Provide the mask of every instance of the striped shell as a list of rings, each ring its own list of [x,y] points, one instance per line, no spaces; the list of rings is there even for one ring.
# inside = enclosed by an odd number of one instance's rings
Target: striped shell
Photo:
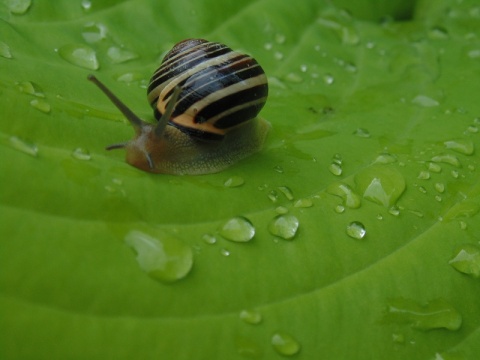
[[[261,67],[254,58],[234,51],[222,44],[199,39],[189,39],[176,44],[171,51],[166,54],[160,67],[156,70],[151,79],[148,88],[148,100],[154,110],[155,117],[159,119],[164,112],[175,87],[180,86],[181,90],[172,115],[169,120],[169,124],[174,126],[191,136],[203,140],[221,140],[227,132],[239,125],[255,118],[265,104],[268,93],[268,87],[266,75]]]

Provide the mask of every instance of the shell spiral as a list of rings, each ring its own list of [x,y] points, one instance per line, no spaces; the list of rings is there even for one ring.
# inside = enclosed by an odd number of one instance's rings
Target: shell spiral
[[[179,86],[181,90],[168,123],[194,138],[207,141],[214,140],[221,140],[227,132],[255,118],[265,104],[268,93],[268,85],[266,76],[261,66],[251,56],[239,53],[222,44],[201,39],[189,39],[176,44],[165,56],[160,66],[153,75],[148,86],[148,100],[154,110],[155,117],[159,119],[163,114],[175,88]]]

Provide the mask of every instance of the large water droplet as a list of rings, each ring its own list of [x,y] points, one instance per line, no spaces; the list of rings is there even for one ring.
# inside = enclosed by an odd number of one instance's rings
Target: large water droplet
[[[366,168],[355,176],[355,182],[360,193],[362,193],[364,198],[384,206],[386,207],[390,207],[396,203],[405,190],[405,180],[401,173],[393,167],[387,166],[381,166],[379,165]]]
[[[439,102],[436,100],[432,98],[425,95],[417,95],[412,101],[412,103],[423,107],[434,107],[439,105]]]
[[[232,176],[225,181],[224,184],[225,187],[238,187],[243,185],[245,181],[244,180],[242,177],[238,176]]]
[[[238,216],[231,219],[224,223],[220,229],[220,234],[225,238],[232,241],[237,242],[248,242],[254,237],[255,233],[255,229],[251,222],[245,217]]]
[[[240,313],[240,319],[249,324],[255,325],[258,324],[262,321],[262,316],[260,312],[253,310],[242,310]]]
[[[452,150],[465,155],[472,155],[474,151],[474,145],[472,141],[470,140],[462,139],[458,139],[456,140],[452,140],[444,142],[445,147]]]
[[[298,341],[294,337],[287,333],[283,332],[276,332],[272,337],[271,342],[274,349],[281,355],[288,356],[292,356],[296,354],[300,351],[300,345]]]
[[[7,0],[5,3],[9,11],[14,14],[18,15],[22,15],[26,13],[30,7],[32,1],[30,0]]]
[[[31,156],[36,157],[38,153],[38,147],[34,144],[29,143],[15,136],[11,136],[10,139],[10,145],[15,149]]]
[[[123,63],[137,58],[140,57],[135,53],[125,49],[119,48],[121,47],[112,46],[107,50],[107,54],[111,61],[115,64]]]
[[[10,48],[7,44],[1,41],[0,42],[0,56],[4,57],[5,58],[9,59],[13,58]]]
[[[185,277],[191,270],[193,263],[193,253],[191,248],[176,238],[166,235],[159,237],[154,237],[139,231],[133,230],[126,235],[125,239],[125,243],[133,249],[137,254],[137,260],[140,267],[151,277],[164,282],[172,282],[177,281]]]
[[[356,208],[360,207],[361,203],[361,199],[348,185],[341,183],[333,183],[327,188],[327,192],[330,194],[341,197],[344,201],[344,205],[350,208]]]
[[[454,256],[449,262],[450,265],[454,267],[457,271],[471,276],[475,278],[480,278],[480,246],[473,244],[464,244],[457,248]]]
[[[83,44],[68,44],[61,47],[58,51],[61,57],[72,64],[77,66],[91,70],[97,70],[99,67],[99,63],[97,59],[96,54],[94,50],[88,46]]]
[[[425,331],[433,329],[437,329],[444,328],[450,330],[458,330],[462,323],[462,317],[458,311],[449,303],[442,299],[433,300],[424,305],[419,304],[415,301],[410,299],[399,298],[390,300],[384,317],[384,321],[404,324],[408,324],[413,328]]]
[[[356,221],[353,221],[347,226],[346,231],[347,235],[355,239],[359,240],[364,238],[366,234],[366,229],[364,225],[360,222]]]
[[[460,167],[461,165],[459,160],[456,156],[449,154],[442,154],[444,155],[439,155],[435,156],[431,159],[433,162],[440,163],[444,163],[452,165],[456,167]]]
[[[291,215],[279,215],[272,220],[267,228],[272,235],[280,237],[284,239],[289,240],[294,238],[297,232],[299,225],[299,221],[295,216]]]
[[[34,99],[30,101],[30,105],[36,109],[40,111],[48,114],[51,110],[51,107],[49,103],[44,100],[40,99]]]

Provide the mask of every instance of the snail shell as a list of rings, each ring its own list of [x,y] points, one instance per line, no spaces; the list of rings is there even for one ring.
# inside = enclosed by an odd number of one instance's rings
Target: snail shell
[[[260,150],[270,126],[268,122],[256,117],[264,105],[268,94],[267,78],[262,68],[252,57],[233,51],[225,45],[200,39],[188,39],[177,44],[165,56],[160,66],[153,75],[148,86],[148,100],[153,108],[157,124],[150,124],[140,119],[130,110],[93,75],[88,76],[102,90],[130,121],[136,132],[135,138],[128,142],[109,146],[107,149],[126,148],[126,162],[143,170],[155,173],[184,174],[203,174],[217,172]]]

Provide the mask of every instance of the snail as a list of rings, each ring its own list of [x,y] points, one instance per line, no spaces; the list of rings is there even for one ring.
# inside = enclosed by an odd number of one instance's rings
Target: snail
[[[188,39],[178,43],[166,54],[160,66],[154,73],[150,81],[147,92],[148,101],[152,106],[157,123],[153,124],[140,119],[101,82],[91,74],[87,78],[97,85],[130,122],[136,134],[132,140],[108,146],[106,150],[126,148],[126,162],[147,172],[173,174],[204,174],[218,172],[261,149],[270,125],[267,121],[256,117],[266,102],[268,91],[267,78],[262,68],[254,58],[234,51],[222,44],[201,39]]]

